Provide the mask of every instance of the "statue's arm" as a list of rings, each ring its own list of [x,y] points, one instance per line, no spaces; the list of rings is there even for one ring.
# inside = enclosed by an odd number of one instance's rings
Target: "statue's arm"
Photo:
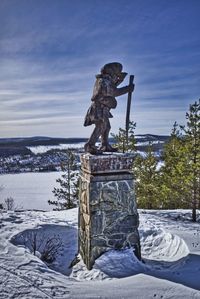
[[[116,88],[114,92],[116,94],[113,96],[120,96],[129,92],[132,92],[134,89],[134,85],[127,85],[129,86],[125,86],[120,88]]]

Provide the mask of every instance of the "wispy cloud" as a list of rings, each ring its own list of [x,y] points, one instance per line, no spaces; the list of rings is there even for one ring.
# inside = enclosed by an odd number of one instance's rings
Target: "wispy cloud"
[[[0,115],[0,136],[38,135],[63,136],[85,136],[91,132],[92,127],[86,128],[82,126],[84,116],[89,105],[96,73],[98,73],[103,64],[112,61],[119,61],[124,65],[124,69],[130,74],[134,73],[136,87],[133,94],[132,117],[138,124],[137,129],[141,134],[146,132],[168,134],[174,121],[183,122],[189,103],[199,97],[200,75],[200,56],[199,52],[200,44],[199,32],[200,20],[198,14],[200,3],[194,0],[173,2],[153,0],[149,3],[143,0],[113,1],[82,0],[68,1],[63,0],[57,1],[50,0],[38,1],[5,0],[0,2],[0,102],[1,106]],[[112,130],[116,131],[118,127],[123,125],[125,116],[126,95],[118,99],[118,107],[113,113]],[[127,78],[124,84],[129,83]]]

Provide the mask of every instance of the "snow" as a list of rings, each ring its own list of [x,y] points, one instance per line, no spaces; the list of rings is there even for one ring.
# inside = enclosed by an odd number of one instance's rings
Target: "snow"
[[[140,210],[140,225],[139,229],[142,249],[142,261],[138,261],[132,253],[132,249],[117,250],[109,250],[97,259],[92,270],[87,270],[82,260],[72,268],[68,268],[77,251],[77,233],[78,209],[64,211],[38,212],[34,211],[8,212],[0,213],[0,299],[15,298],[31,299],[50,298],[62,299],[69,298],[109,298],[142,298],[200,298],[200,230],[199,223],[192,223],[186,219],[190,211],[181,210],[173,211],[154,211]],[[20,236],[24,236],[29,232],[37,232],[40,237],[59,235],[63,241],[63,245],[53,263],[48,266],[39,258],[41,254],[39,249],[35,257],[31,252],[30,246],[24,245]]]
[[[83,148],[85,143],[83,142],[79,142],[81,143],[75,143],[54,145],[52,145],[46,146],[48,145],[42,146],[36,146],[26,147],[32,151],[32,153],[37,154],[45,153],[50,150],[58,149],[63,150],[71,148],[74,149],[78,149]]]
[[[53,145],[47,145],[41,146],[43,145],[33,146],[27,146],[28,149],[32,151],[33,154],[40,154],[45,153],[48,151],[58,149],[62,150],[69,149],[80,149],[84,148],[85,142],[80,142],[76,143],[63,144]],[[152,141],[141,141],[136,143],[137,146],[146,146],[150,144],[164,144],[164,141],[158,140],[154,140]],[[147,137],[145,136],[136,135],[136,141],[139,137],[139,139],[144,139]],[[96,145],[99,146],[101,142],[97,142]]]
[[[157,141],[152,141],[138,142],[135,144],[138,146],[148,146],[150,144],[161,144],[162,143],[163,145],[164,141],[156,140]]]

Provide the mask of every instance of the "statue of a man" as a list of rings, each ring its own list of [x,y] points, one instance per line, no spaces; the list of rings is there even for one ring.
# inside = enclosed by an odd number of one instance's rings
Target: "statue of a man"
[[[116,108],[117,104],[115,97],[125,94],[134,90],[134,84],[118,88],[117,87],[124,79],[128,73],[122,72],[122,65],[117,62],[112,62],[114,63],[109,63],[103,66],[101,70],[101,74],[96,75],[96,81],[94,87],[92,99],[91,98],[92,103],[90,107],[87,112],[84,123],[84,126],[88,126],[94,124],[95,127],[88,141],[85,145],[85,151],[94,154],[100,154],[103,152],[112,152],[117,151],[108,142],[109,133],[111,128],[109,118],[113,117],[109,110]],[[95,145],[100,136],[101,144],[100,149]]]

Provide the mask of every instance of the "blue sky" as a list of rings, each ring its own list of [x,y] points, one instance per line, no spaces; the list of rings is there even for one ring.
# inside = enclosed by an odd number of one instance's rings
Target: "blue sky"
[[[185,114],[190,104],[199,99],[200,75],[200,0],[194,0],[56,0],[0,0],[0,7],[0,137],[42,136],[71,137],[88,137],[92,130],[92,126],[85,128],[83,124],[84,117],[89,106],[96,75],[105,63],[117,61],[122,63],[126,72],[135,75],[135,90],[133,94],[131,113],[131,119],[137,122],[136,133],[170,134],[174,120],[183,125],[185,121]],[[125,119],[127,95],[118,97],[118,107],[111,112],[115,117],[111,120],[112,132],[117,132],[119,127],[124,127]],[[127,77],[124,84],[128,84]]]

